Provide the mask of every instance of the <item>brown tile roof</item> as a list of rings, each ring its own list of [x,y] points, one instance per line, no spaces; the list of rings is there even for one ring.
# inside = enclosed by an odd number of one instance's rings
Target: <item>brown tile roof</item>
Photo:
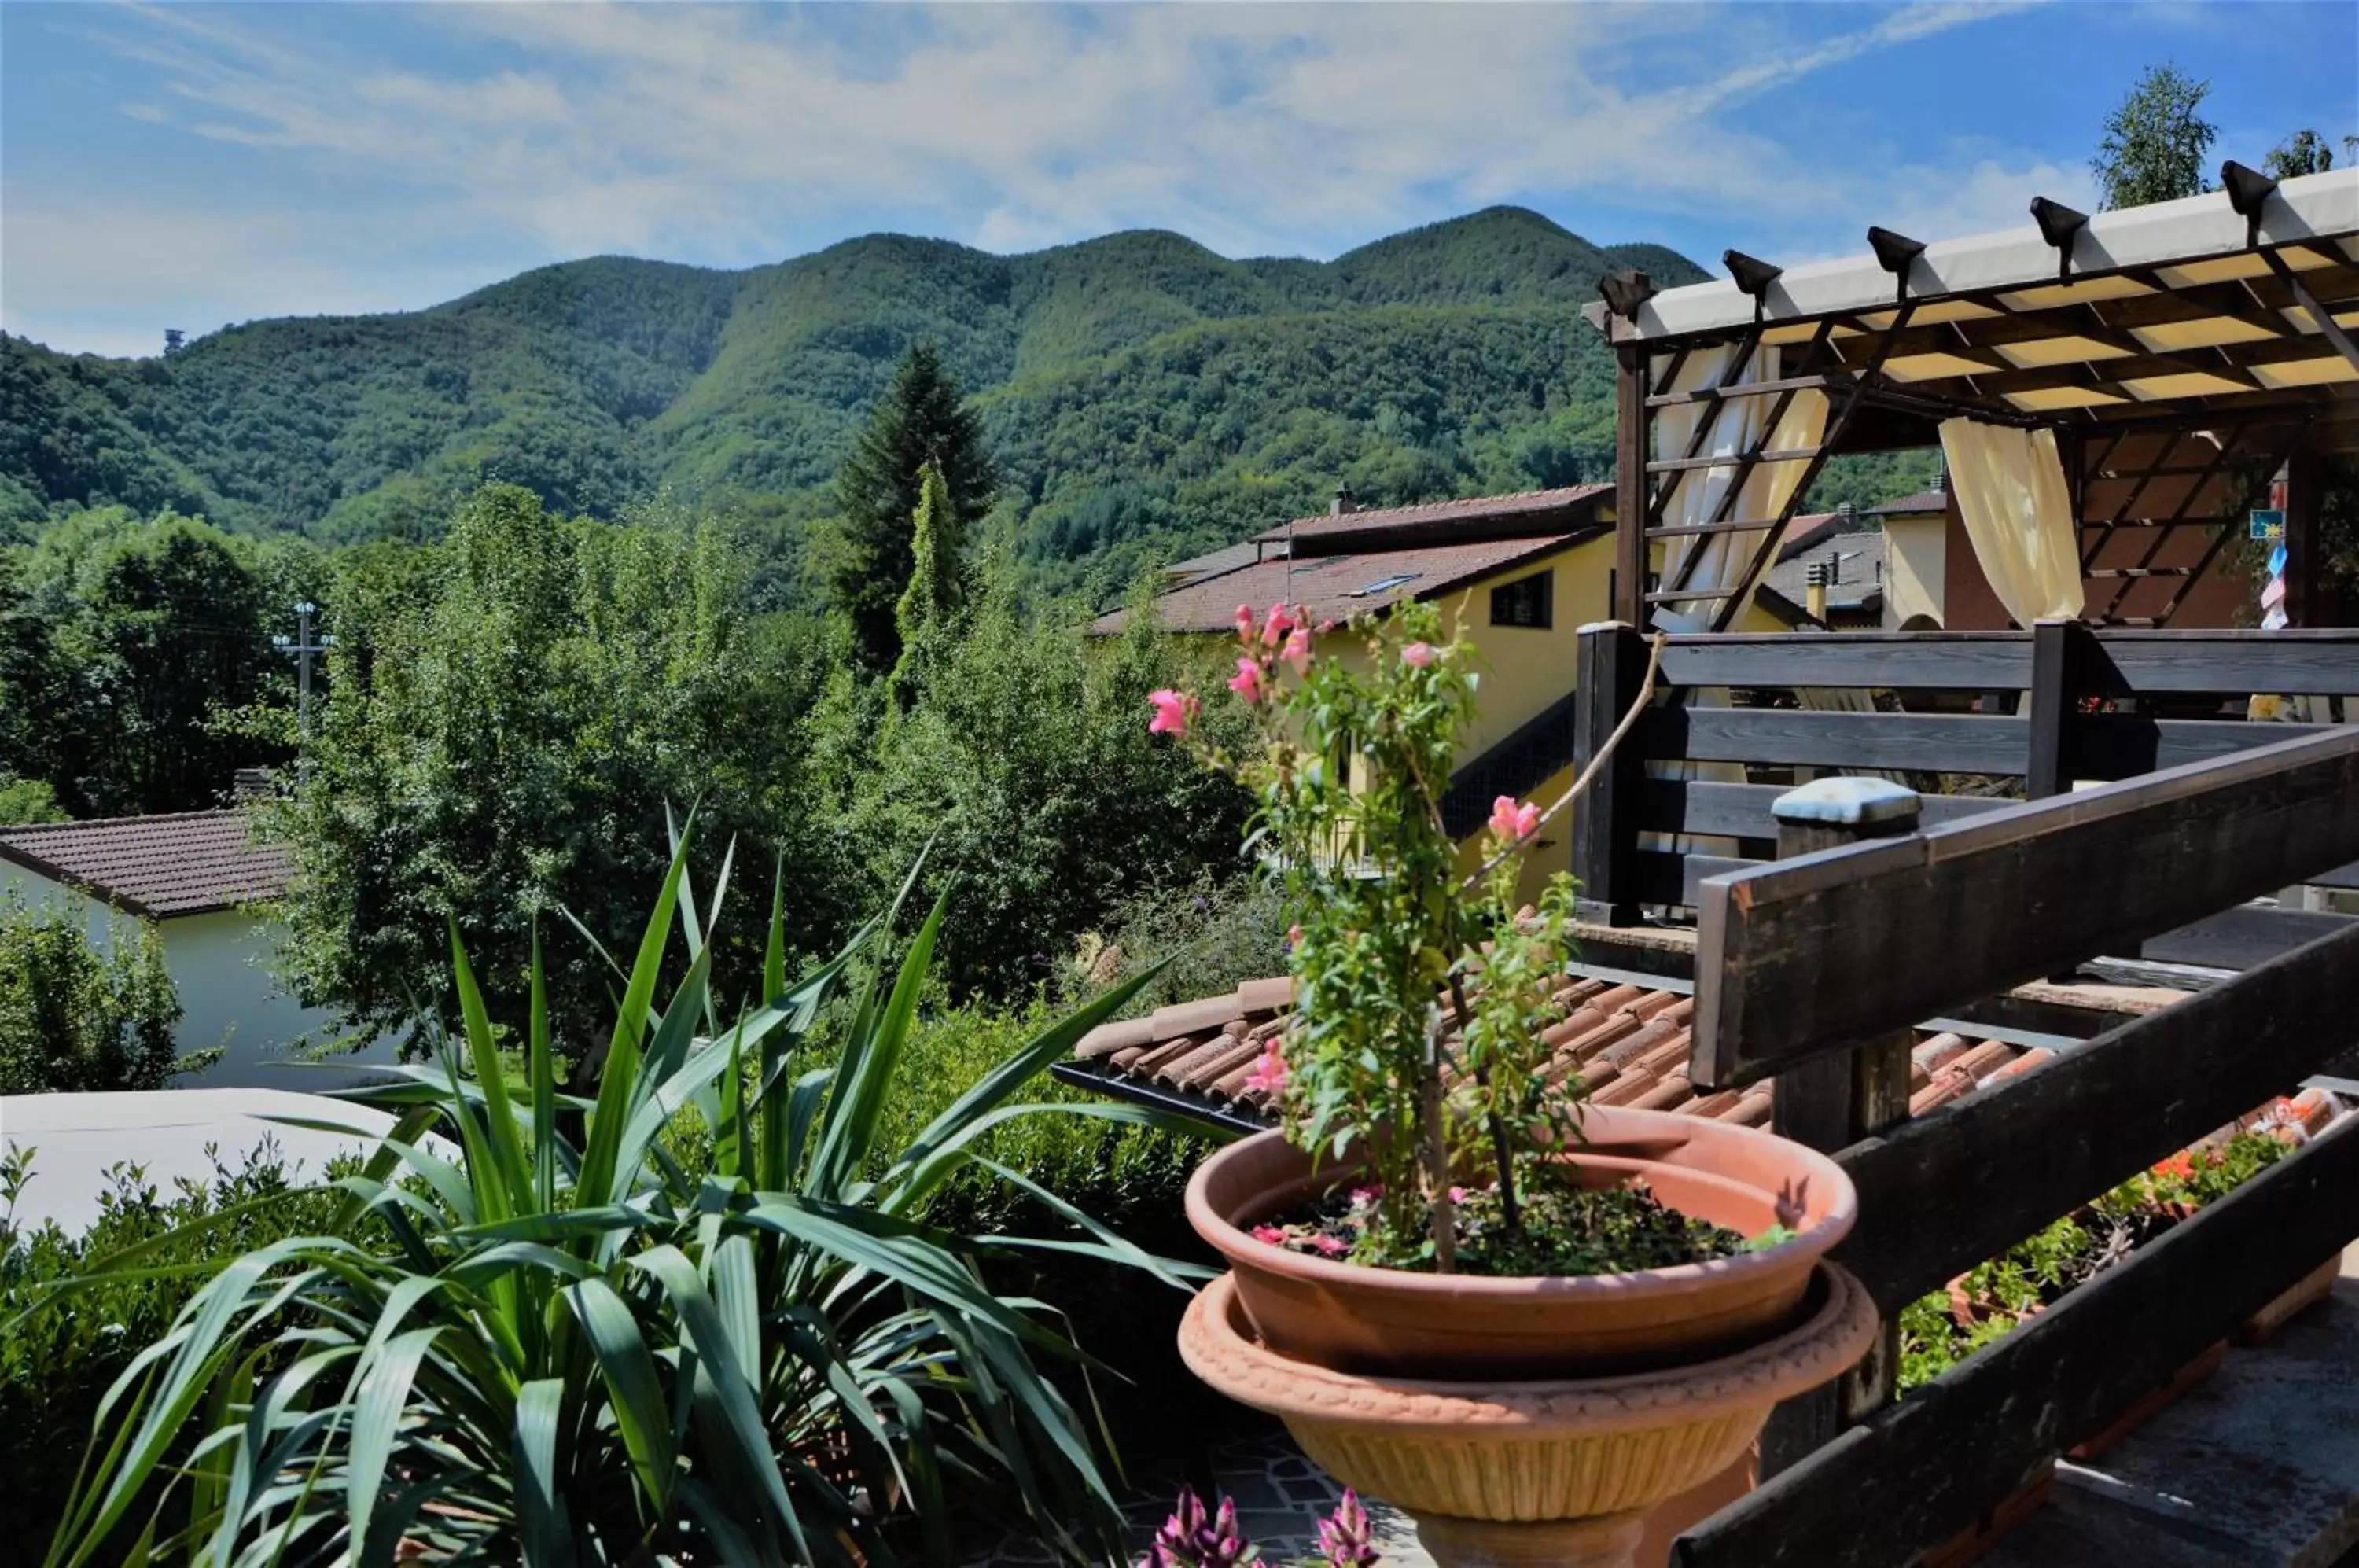
[[[1948,497],[1945,492],[1938,490],[1926,490],[1868,508],[1865,515],[1872,516],[1907,515],[1942,512],[1946,510]]]
[[[1541,1037],[1555,1051],[1551,1077],[1580,1072],[1597,1104],[1636,1105],[1764,1127],[1768,1120],[1773,1080],[1713,1094],[1700,1094],[1686,1076],[1693,1000],[1684,993],[1570,974],[1559,989],[1559,1018]],[[1283,1030],[1292,982],[1281,979],[1248,983],[1236,993],[1165,1007],[1146,1018],[1101,1026],[1077,1043],[1074,1065],[1118,1093],[1120,1084],[1146,1086],[1221,1119],[1270,1125],[1274,1120],[1263,1094],[1244,1085],[1266,1040]],[[1920,1029],[1911,1060],[1911,1115],[1919,1115],[1995,1082],[2035,1069],[2056,1054],[2052,1050],[1930,1029]],[[2332,1096],[2310,1088],[2291,1101],[2290,1116],[2275,1103],[2240,1119],[2235,1127],[2295,1118],[2313,1133],[2342,1110]]]
[[[1594,502],[1614,493],[1613,485],[1594,484],[1397,506],[1312,515],[1266,530],[1255,538],[1264,541],[1283,541],[1291,537],[1299,546],[1343,536],[1440,528],[1453,534],[1500,537],[1485,530],[1511,527],[1526,530],[1551,528],[1555,515],[1563,513],[1566,524],[1593,523]]]
[[[1430,597],[1563,548],[1580,538],[1575,533],[1289,559],[1280,556],[1179,587],[1157,599],[1158,615],[1164,630],[1196,633],[1231,630],[1237,606],[1249,604],[1259,613],[1282,599],[1303,605],[1314,620],[1346,620],[1355,615],[1381,610],[1402,599]],[[1126,623],[1126,608],[1101,616],[1090,628],[1097,635],[1117,634]]]
[[[281,851],[254,843],[241,811],[222,810],[26,826],[0,830],[0,858],[45,877],[81,889],[134,914],[156,919],[212,911],[285,892],[291,867]]]

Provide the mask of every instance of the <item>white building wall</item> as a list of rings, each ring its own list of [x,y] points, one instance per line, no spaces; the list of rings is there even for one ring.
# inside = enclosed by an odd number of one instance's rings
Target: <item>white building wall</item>
[[[175,1037],[182,1053],[221,1046],[225,1053],[212,1068],[186,1083],[208,1088],[274,1088],[319,1093],[372,1077],[360,1067],[396,1060],[395,1041],[382,1038],[359,1052],[335,1055],[332,1067],[289,1067],[304,1047],[333,1040],[337,1032],[330,1011],[304,1007],[278,983],[275,969],[280,928],[234,909],[175,917],[157,922],[172,979],[185,1013]],[[13,891],[27,903],[79,909],[90,942],[103,950],[133,928],[127,917],[114,918],[106,904],[7,862],[0,862],[0,890]]]

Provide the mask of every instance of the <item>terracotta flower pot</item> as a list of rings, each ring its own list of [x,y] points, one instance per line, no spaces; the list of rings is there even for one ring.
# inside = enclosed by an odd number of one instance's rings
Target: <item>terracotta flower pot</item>
[[[1820,1258],[1851,1229],[1856,1201],[1849,1178],[1826,1156],[1761,1131],[1695,1117],[1621,1107],[1588,1106],[1582,1116],[1586,1145],[1566,1156],[1585,1179],[1605,1183],[1642,1176],[1667,1206],[1754,1236],[1782,1222],[1799,1234],[1778,1247],[1710,1262],[1594,1277],[1493,1278],[1383,1269],[1332,1261],[1255,1240],[1248,1229],[1352,1177],[1356,1166],[1313,1163],[1274,1131],[1251,1137],[1215,1154],[1196,1171],[1185,1197],[1190,1224],[1234,1267],[1241,1305],[1253,1328],[1275,1352],[1343,1371],[1473,1378],[1584,1377],[1680,1366],[1746,1346],[1789,1324]]]
[[[1253,1337],[1234,1274],[1219,1278],[1192,1301],[1179,1333],[1182,1356],[1196,1376],[1228,1397],[1280,1417],[1313,1463],[1360,1491],[1391,1503],[1419,1519],[1420,1541],[1442,1568],[1480,1568],[1510,1563],[1625,1568],[1644,1534],[1647,1509],[1738,1464],[1777,1402],[1832,1379],[1858,1360],[1876,1334],[1877,1317],[1862,1287],[1839,1267],[1819,1265],[1799,1326],[1736,1353],[1666,1371],[1572,1381],[1444,1381],[1372,1377],[1341,1372],[1282,1356]]]

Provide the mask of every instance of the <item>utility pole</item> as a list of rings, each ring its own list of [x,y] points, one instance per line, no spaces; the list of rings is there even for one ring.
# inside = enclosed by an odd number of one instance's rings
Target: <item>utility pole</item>
[[[280,651],[297,659],[299,674],[299,777],[308,771],[308,745],[310,735],[310,712],[314,657],[334,647],[337,639],[331,634],[314,637],[313,618],[317,612],[316,604],[306,599],[293,604],[298,619],[298,634],[293,639],[282,635],[273,636],[272,642]]]

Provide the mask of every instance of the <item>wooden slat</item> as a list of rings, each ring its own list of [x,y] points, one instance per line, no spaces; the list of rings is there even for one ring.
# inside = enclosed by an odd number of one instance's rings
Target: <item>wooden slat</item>
[[[1648,408],[1730,400],[1803,390],[1845,387],[1851,385],[1849,377],[1807,376],[1747,383],[1734,387],[1718,386],[1696,390],[1652,395],[1645,400]]]
[[[1746,454],[1712,455],[1651,462],[1645,466],[1647,474],[1680,473],[1706,468],[1743,466],[1746,464]],[[1753,463],[1807,461],[1818,455],[1820,448],[1811,448],[1763,451],[1750,459]]]
[[[1843,1151],[1840,1159],[1862,1195],[1859,1223],[1838,1254],[1889,1314],[2074,1208],[2345,1056],[2359,1041],[2359,921],[2346,920],[2326,935],[2161,1010],[2121,1026],[2023,1075],[1976,1093]]]
[[[1649,779],[1637,790],[1636,815],[1638,831],[1754,838],[1773,838],[1777,830],[1770,806],[1789,787],[1700,780]],[[1965,796],[1928,795],[1921,797],[1922,820],[1928,825],[1954,821],[2018,803],[2009,799]]]
[[[2328,726],[2248,723],[2239,720],[2173,720],[2123,713],[2081,715],[2073,724],[2070,757],[2071,776],[2078,779],[2123,779],[2191,764],[2224,758],[2293,738],[2330,733]]]
[[[2359,1117],[2343,1123],[2115,1268],[2106,1271],[1904,1402],[1886,1410],[1680,1537],[1673,1559],[1685,1568],[1901,1568],[1923,1551],[1968,1529],[2071,1443],[2093,1435],[2241,1320],[2359,1235]],[[1966,1204],[1951,1199],[1939,1211],[1943,1224]],[[1978,1194],[1989,1186],[1986,1171],[1970,1190]]]
[[[2359,922],[2359,917],[2326,912],[2242,905],[2145,941],[2137,956],[2147,961],[2238,971],[2251,969],[2299,946]]]
[[[2027,729],[2024,719],[1992,715],[1897,714],[1772,709],[1710,708],[1679,705],[1658,709],[1643,718],[1631,736],[1645,757],[1851,768],[2019,775],[2025,767]]]
[[[2021,632],[1953,633],[1835,632],[1832,633],[1730,634],[1669,638],[1663,654],[1662,677],[1669,685],[1750,688],[1854,687],[1897,690],[2006,691],[2026,689],[2031,678],[2030,636]]]
[[[1699,986],[1692,1077],[1719,1089],[1752,1082],[1790,1062],[1869,1040],[1884,1030],[2099,954],[2128,953],[2136,942],[2359,856],[2359,730],[2334,730],[2216,761],[1994,811],[1897,841],[1824,853],[1707,883],[1699,909]]]
[[[2289,628],[2276,633],[2255,630],[2185,632],[2100,630],[2094,634],[2095,651],[2084,669],[2090,691],[2100,695],[2202,693],[2239,696],[2259,693],[2359,695],[2359,630]]]
[[[1638,851],[1634,854],[1632,877],[1639,902],[1695,908],[1700,901],[1702,879],[1745,870],[1767,863],[1755,860],[1661,851]]]
[[[1593,780],[1587,796],[1575,808],[1572,824],[1571,868],[1580,884],[1579,899],[1583,918],[1607,925],[1636,920],[1637,896],[1628,884],[1637,833],[1630,821],[1644,768],[1644,753],[1625,740]],[[1583,626],[1577,636],[1573,767],[1577,775],[1587,770],[1605,746],[1643,685],[1647,655],[1643,638],[1632,626],[1617,622]]]

